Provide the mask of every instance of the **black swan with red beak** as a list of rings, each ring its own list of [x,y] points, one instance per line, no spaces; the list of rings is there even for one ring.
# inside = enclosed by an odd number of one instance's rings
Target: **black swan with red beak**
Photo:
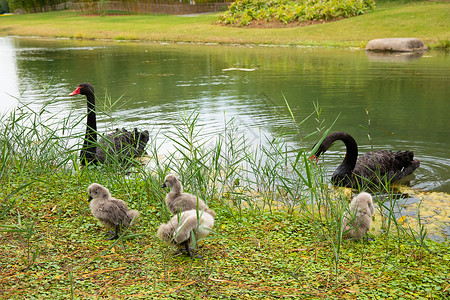
[[[145,147],[149,139],[149,132],[146,130],[141,132],[135,128],[132,132],[125,129],[117,129],[113,132],[108,134],[97,143],[97,128],[95,106],[95,100],[94,87],[88,83],[81,83],[73,92],[69,94],[71,96],[79,94],[87,96],[87,124],[83,147],[80,152],[80,159],[81,165],[86,165],[90,163],[110,163],[115,160],[119,161],[122,165],[127,166],[131,163],[130,159],[143,155]]]
[[[345,132],[335,132],[328,135],[322,142],[315,153],[311,158],[317,160],[322,153],[326,152],[333,143],[338,140],[343,141],[346,147],[346,154],[344,160],[337,168],[333,174],[331,180],[334,185],[355,188],[366,186],[380,186],[386,183],[391,183],[413,173],[420,165],[419,160],[415,159],[413,151],[402,151],[394,152],[386,150],[379,150],[366,153],[358,157],[358,150],[357,143],[351,135]]]

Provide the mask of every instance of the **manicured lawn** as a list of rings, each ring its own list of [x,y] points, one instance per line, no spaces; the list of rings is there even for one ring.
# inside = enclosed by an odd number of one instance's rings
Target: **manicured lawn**
[[[0,17],[0,35],[13,35],[94,39],[133,40],[148,41],[241,44],[319,45],[324,46],[347,46],[364,47],[368,41],[375,38],[396,37],[415,37],[421,39],[429,46],[436,46],[445,43],[448,39],[450,3],[446,2],[415,2],[407,4],[379,3],[375,12],[360,16],[333,22],[293,28],[247,28],[229,27],[216,24],[218,14],[210,14],[194,16],[142,15],[110,16],[82,16],[70,11]]]

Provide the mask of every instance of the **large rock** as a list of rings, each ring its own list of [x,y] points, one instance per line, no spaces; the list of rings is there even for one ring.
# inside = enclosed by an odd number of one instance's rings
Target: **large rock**
[[[414,38],[388,38],[384,39],[376,39],[369,41],[365,49],[367,51],[393,52],[408,52],[423,51],[427,51],[428,49],[420,39]]]

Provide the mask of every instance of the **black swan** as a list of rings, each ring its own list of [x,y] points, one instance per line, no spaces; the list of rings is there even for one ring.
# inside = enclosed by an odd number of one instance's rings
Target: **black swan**
[[[393,152],[386,150],[382,150],[372,151],[358,157],[358,152],[357,143],[351,135],[345,132],[335,132],[328,135],[322,142],[315,153],[311,158],[317,160],[322,153],[326,152],[333,143],[338,140],[343,141],[346,147],[346,154],[344,160],[338,167],[333,174],[331,180],[334,185],[356,188],[364,186],[379,186],[386,182],[394,182],[414,172],[420,165],[419,160],[415,159],[413,151],[403,151]]]
[[[112,236],[107,239],[109,240],[118,238],[118,234],[121,228],[126,228],[130,227],[132,221],[138,218],[140,214],[137,210],[129,210],[126,203],[122,200],[113,198],[108,189],[95,182],[88,187],[88,192],[91,212],[93,216],[100,220],[107,228],[113,229]]]
[[[188,256],[193,257],[201,258],[200,254],[194,256],[191,252],[190,246],[196,241],[209,235],[213,228],[214,224],[214,217],[210,214],[206,212],[199,212],[195,209],[191,210],[188,210],[173,216],[169,222],[165,224],[161,224],[157,232],[157,236],[166,244],[175,246],[180,250],[185,249]]]
[[[122,130],[117,129],[113,132],[108,134],[97,144],[97,128],[95,106],[95,102],[94,87],[88,83],[81,83],[73,92],[69,94],[71,96],[79,94],[87,96],[87,124],[83,147],[80,152],[80,157],[81,165],[85,165],[89,163],[108,163],[108,157],[117,157],[122,164],[129,165],[131,158],[143,155],[145,147],[149,139],[149,133],[147,130],[140,132],[135,128],[132,132],[123,128]]]

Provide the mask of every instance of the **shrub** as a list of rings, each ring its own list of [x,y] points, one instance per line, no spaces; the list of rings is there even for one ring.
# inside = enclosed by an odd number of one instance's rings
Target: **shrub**
[[[243,26],[249,25],[254,20],[267,21],[276,20],[287,24],[293,22],[300,22],[316,20],[330,20],[342,18],[346,18],[362,14],[373,10],[375,3],[373,0],[271,0],[267,1],[261,0],[238,0],[231,5],[227,11],[219,15],[219,23]]]

